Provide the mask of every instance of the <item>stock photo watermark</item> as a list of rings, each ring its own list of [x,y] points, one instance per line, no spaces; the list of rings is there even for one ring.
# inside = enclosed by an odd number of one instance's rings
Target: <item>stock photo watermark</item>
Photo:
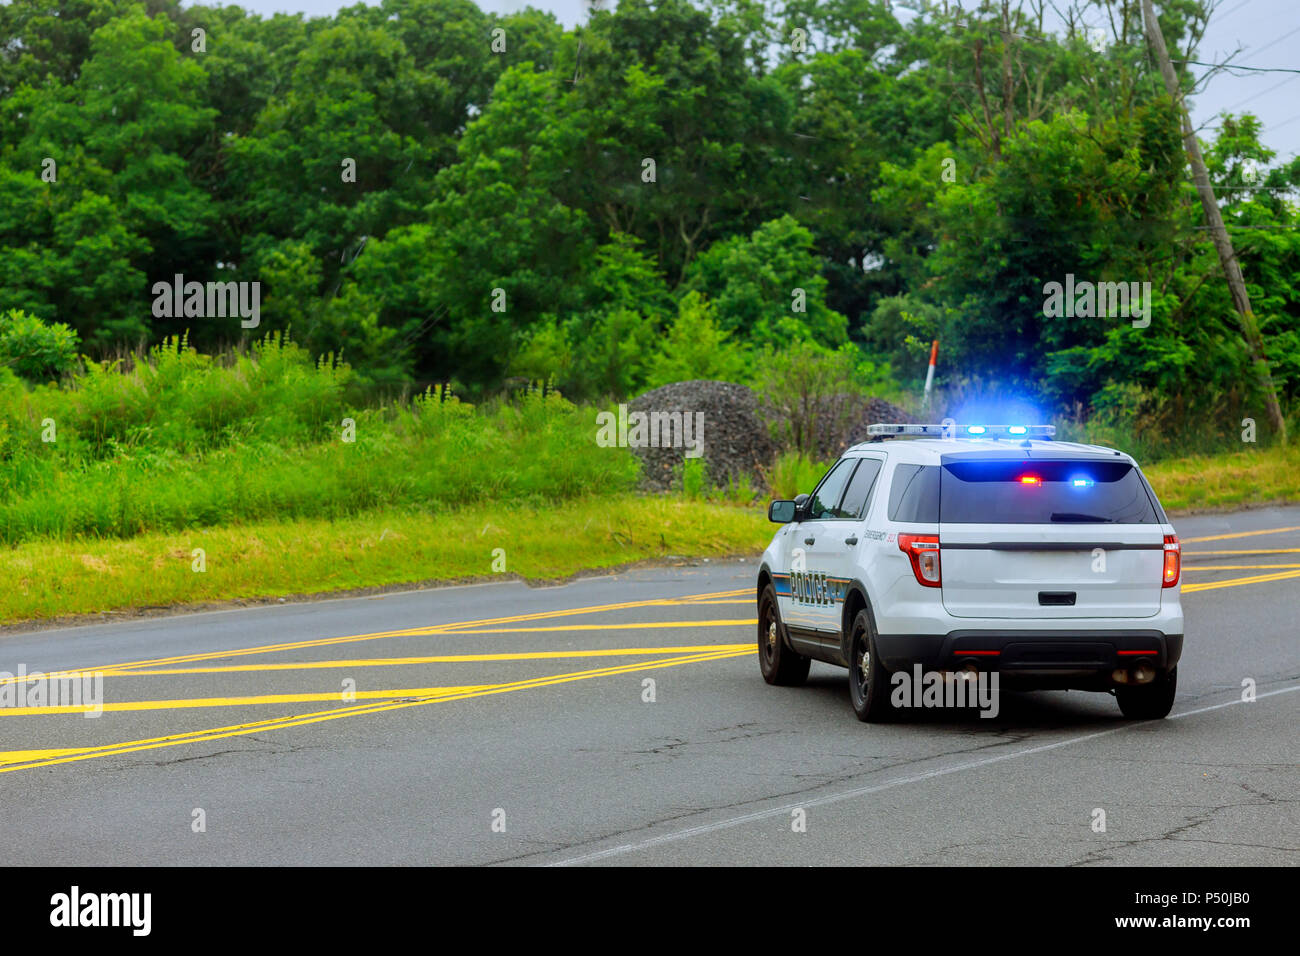
[[[705,416],[703,412],[629,412],[627,404],[619,404],[617,413],[606,411],[599,412],[596,417],[597,427],[596,442],[601,447],[658,448],[684,448],[686,458],[700,458],[703,453],[703,436]]]
[[[20,664],[16,673],[0,671],[0,708],[17,709],[66,708],[82,710],[85,718],[98,718],[103,712],[103,672],[28,672],[25,665]]]
[[[1046,318],[1132,318],[1133,328],[1147,328],[1151,321],[1151,282],[1109,282],[1075,281],[1074,273],[1067,273],[1064,284],[1053,281],[1044,284],[1042,290],[1045,297],[1043,313]]]
[[[93,927],[109,927],[130,928],[134,936],[141,937],[151,935],[152,893],[83,893],[77,885],[73,885],[68,893],[56,893],[51,898],[50,926],[64,928]]]
[[[151,287],[154,298],[152,310],[154,316],[160,318],[216,318],[239,317],[243,328],[257,328],[260,323],[261,283],[256,281],[207,282],[185,281],[183,274],[176,274],[172,282],[158,281]]]
[[[893,673],[890,678],[892,690],[890,700],[893,707],[898,709],[915,708],[945,708],[952,709],[979,708],[981,718],[995,718],[999,711],[999,676],[997,672],[980,671],[976,673],[968,671],[947,672],[929,671],[924,672],[920,664],[915,664],[911,673],[901,670]]]

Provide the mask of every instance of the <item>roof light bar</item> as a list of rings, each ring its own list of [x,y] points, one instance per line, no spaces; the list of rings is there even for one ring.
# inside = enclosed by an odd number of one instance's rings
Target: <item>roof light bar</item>
[[[1031,437],[1050,438],[1054,437],[1056,430],[1054,425],[974,425],[952,425],[948,437],[966,436],[993,437]],[[938,424],[906,424],[878,423],[868,426],[868,436],[894,436],[945,437],[944,425]]]

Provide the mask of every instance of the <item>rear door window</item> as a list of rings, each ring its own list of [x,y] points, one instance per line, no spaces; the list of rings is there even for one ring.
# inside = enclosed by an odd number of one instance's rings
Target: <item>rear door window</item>
[[[940,514],[943,524],[1157,524],[1160,519],[1140,473],[1128,462],[1088,460],[963,460],[943,464],[940,485]]]
[[[937,523],[939,519],[939,465],[900,464],[895,467],[891,484],[888,516],[891,521],[919,523]]]

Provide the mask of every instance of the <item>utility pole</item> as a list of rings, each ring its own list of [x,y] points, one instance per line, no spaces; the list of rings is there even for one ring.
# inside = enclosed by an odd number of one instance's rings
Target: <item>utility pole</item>
[[[1191,164],[1193,179],[1197,189],[1213,241],[1226,277],[1243,336],[1254,368],[1258,386],[1263,394],[1269,419],[1282,444],[1286,443],[1286,429],[1258,325],[1251,306],[1243,275],[1214,194],[1196,135],[1183,98],[1151,0],[1142,0],[1145,32],[1160,69],[1167,91],[1179,109],[1184,146]]]

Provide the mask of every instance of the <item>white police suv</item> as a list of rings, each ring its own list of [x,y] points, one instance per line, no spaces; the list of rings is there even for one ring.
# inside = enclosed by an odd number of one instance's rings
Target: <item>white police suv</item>
[[[1163,718],[1172,708],[1183,638],[1178,537],[1133,458],[1110,448],[1051,440],[1053,426],[938,425],[873,424],[870,441],[848,449],[809,495],[770,503],[769,520],[782,524],[763,556],[757,582],[759,655],[762,674],[769,684],[802,684],[814,659],[849,668],[851,704],[861,721],[885,720],[897,713],[891,693],[891,673],[937,673],[936,680],[996,674],[1001,687],[1012,689],[1080,689],[1114,693],[1124,716],[1140,719]]]

